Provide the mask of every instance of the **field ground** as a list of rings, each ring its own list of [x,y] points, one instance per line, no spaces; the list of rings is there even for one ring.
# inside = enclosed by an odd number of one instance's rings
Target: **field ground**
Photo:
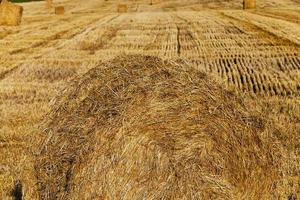
[[[65,16],[55,16],[51,10],[47,9],[44,2],[24,3],[24,17],[21,27],[0,27],[0,199],[12,199],[11,192],[16,181],[21,180],[24,186],[25,199],[37,199],[32,156],[32,148],[41,118],[49,111],[51,100],[73,78],[81,75],[102,62],[121,54],[134,54],[153,55],[170,59],[184,59],[196,68],[208,73],[227,87],[246,97],[250,109],[254,110],[270,121],[276,122],[279,130],[284,130],[285,135],[278,135],[286,151],[285,155],[286,162],[282,170],[285,180],[280,187],[282,199],[300,198],[300,98],[300,2],[295,0],[264,0],[259,3],[259,9],[248,11],[240,10],[242,4],[238,1],[205,1],[209,3],[182,3],[182,1],[169,1],[151,6],[145,1],[123,1],[129,5],[129,13],[116,13],[117,1],[91,0],[87,1],[71,0],[59,0],[54,4],[66,6]]]

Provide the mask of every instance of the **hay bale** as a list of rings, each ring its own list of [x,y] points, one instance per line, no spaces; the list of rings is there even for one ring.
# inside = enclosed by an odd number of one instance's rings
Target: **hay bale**
[[[120,13],[126,13],[128,10],[128,8],[126,4],[119,4],[117,8],[117,11]]]
[[[65,11],[65,10],[64,6],[59,6],[55,7],[55,14],[58,15],[64,15]]]
[[[20,25],[22,17],[23,11],[23,7],[21,6],[15,5],[11,3],[6,0],[2,0],[1,4],[0,5],[0,25],[15,26]]]
[[[52,8],[53,6],[53,1],[51,0],[46,0],[46,7],[48,8]]]
[[[151,0],[150,3],[150,5],[153,5],[161,3],[161,0]]]
[[[203,73],[182,63],[168,62],[155,57],[145,56],[129,56],[127,57],[118,57],[93,69],[73,82],[54,102],[52,110],[41,125],[44,137],[40,145],[35,168],[40,190],[41,199],[208,199],[270,199],[276,189],[274,186],[277,180],[275,158],[277,141],[268,134],[271,128],[260,119],[248,113],[242,101],[224,90]]]
[[[243,8],[246,9],[255,9],[256,7],[256,0],[244,0],[243,3]]]

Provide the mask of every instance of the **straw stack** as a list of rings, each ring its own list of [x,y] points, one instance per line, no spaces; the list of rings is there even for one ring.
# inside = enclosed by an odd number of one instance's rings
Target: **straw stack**
[[[126,4],[119,4],[117,8],[117,11],[120,13],[126,13],[128,10],[128,8]]]
[[[53,0],[46,0],[46,7],[48,8],[52,8],[53,6]]]
[[[59,6],[55,7],[55,14],[58,15],[64,15],[65,11],[65,10],[64,6]]]
[[[256,7],[256,0],[244,0],[243,3],[243,8],[246,9],[255,9]]]
[[[150,5],[153,5],[161,3],[161,0],[151,0],[150,3]]]
[[[23,7],[16,5],[15,5],[11,3],[6,0],[2,0],[1,4],[0,5],[0,25],[15,26],[16,26],[20,25],[22,17],[23,11]]]

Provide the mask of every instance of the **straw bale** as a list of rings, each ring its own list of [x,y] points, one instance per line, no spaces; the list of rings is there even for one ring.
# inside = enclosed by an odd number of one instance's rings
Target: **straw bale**
[[[256,0],[244,0],[243,3],[243,8],[246,9],[255,9],[256,7]]]
[[[180,61],[167,61],[154,57],[133,55],[116,58],[88,71],[84,76],[75,79],[54,101],[52,109],[41,125],[43,131],[43,139],[39,146],[36,163],[36,171],[41,199],[208,199],[271,199],[277,179],[277,169],[273,154],[277,153],[276,140],[267,134],[271,129],[263,120],[248,112],[242,101],[233,94],[224,90],[203,73]]]
[[[64,15],[65,11],[65,10],[64,6],[59,6],[55,7],[55,14],[58,15]]]
[[[15,5],[11,3],[6,0],[3,0],[0,5],[0,25],[16,26],[20,25],[22,17],[23,11],[23,7],[18,5]]]
[[[151,0],[150,3],[150,5],[153,5],[161,3],[161,0]]]
[[[46,7],[48,8],[52,8],[53,6],[53,0],[46,0]]]
[[[119,13],[126,13],[128,10],[128,8],[126,4],[119,4],[117,10]]]

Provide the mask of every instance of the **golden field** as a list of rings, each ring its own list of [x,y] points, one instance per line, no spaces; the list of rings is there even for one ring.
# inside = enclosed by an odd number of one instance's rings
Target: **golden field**
[[[23,3],[23,18],[20,26],[0,26],[0,199],[17,199],[15,190],[21,185],[22,199],[285,199],[292,200],[300,198],[300,2],[296,0],[258,0],[256,10],[242,10],[242,1],[214,1],[210,0],[196,1],[162,0],[151,5],[150,1],[78,0],[55,0],[51,8],[44,2]],[[108,114],[97,110],[91,116],[89,104],[82,99],[91,99],[100,103],[94,105],[109,110]],[[65,15],[55,15],[53,6],[65,6]],[[154,71],[141,70],[135,71],[134,66],[153,66]],[[127,12],[118,12],[118,4],[127,4]],[[128,85],[125,91],[114,90],[120,85]],[[113,136],[101,137],[102,132],[117,133]],[[131,104],[120,103],[128,94]],[[122,116],[111,111],[116,108],[123,110]],[[148,73],[158,74],[156,83]],[[102,84],[113,89],[101,91]],[[157,119],[166,120],[161,125],[157,125]],[[148,173],[151,169],[150,165],[155,169],[151,177]],[[208,78],[198,79],[201,74],[207,74]],[[161,99],[161,91],[166,90],[165,98]],[[192,132],[194,136],[185,136],[186,132]],[[93,141],[105,141],[104,146]],[[140,182],[136,179],[142,176],[146,179]],[[200,112],[200,120],[193,121]],[[90,138],[86,139],[90,132],[94,133]],[[101,78],[94,77],[92,73],[98,74]],[[148,137],[139,137],[143,133]],[[119,80],[117,85],[112,81]]]

